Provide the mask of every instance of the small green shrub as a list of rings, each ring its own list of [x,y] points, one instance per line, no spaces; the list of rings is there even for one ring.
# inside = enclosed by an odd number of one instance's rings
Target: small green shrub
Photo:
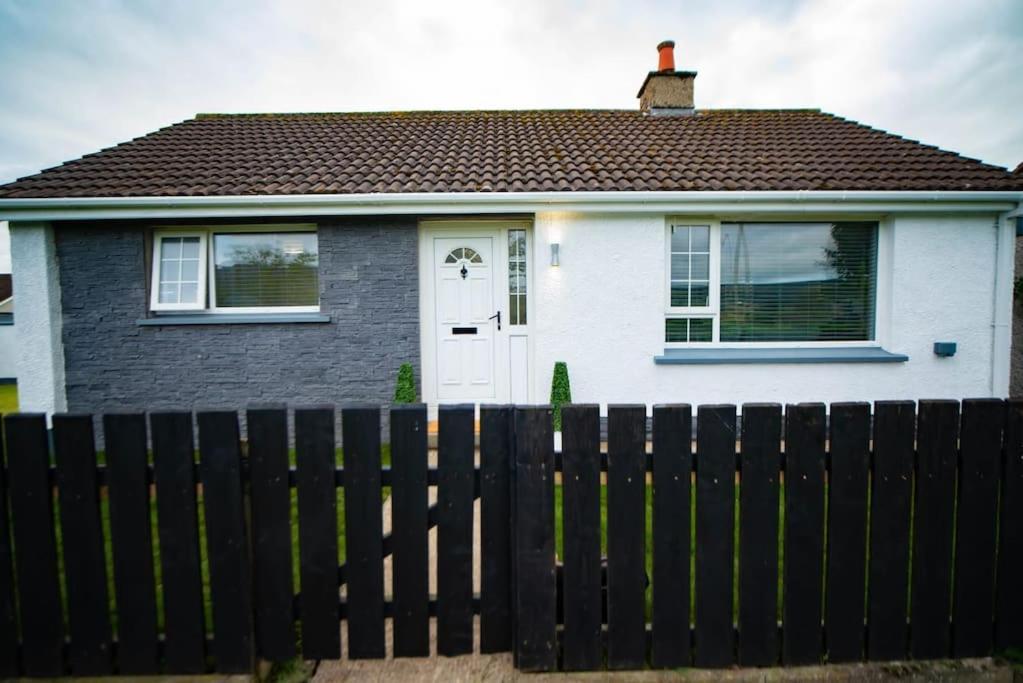
[[[571,403],[571,391],[569,377],[566,363],[560,361],[555,363],[551,388],[550,402],[553,409],[553,423],[555,431],[560,431],[562,424],[561,408],[563,404]]]
[[[409,404],[416,402],[416,394],[413,367],[408,363],[404,363],[399,368],[394,398],[394,403],[399,404]]]

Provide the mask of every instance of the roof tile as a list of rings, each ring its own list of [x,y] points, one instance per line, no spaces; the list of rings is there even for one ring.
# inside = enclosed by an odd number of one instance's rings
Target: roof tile
[[[815,110],[702,110],[689,117],[652,116],[636,111],[565,111],[506,111],[203,115],[0,187],[0,198],[449,192],[783,190],[1023,190],[1023,174],[987,164]]]

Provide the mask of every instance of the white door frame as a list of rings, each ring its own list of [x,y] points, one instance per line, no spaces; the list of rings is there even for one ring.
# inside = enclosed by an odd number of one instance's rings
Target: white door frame
[[[434,238],[459,237],[469,235],[495,236],[493,272],[495,312],[502,311],[502,329],[494,334],[495,398],[482,401],[482,403],[511,403],[511,363],[509,349],[513,337],[525,337],[528,369],[524,372],[529,402],[534,402],[536,396],[533,382],[534,342],[531,330],[535,314],[533,294],[534,271],[537,265],[532,262],[533,227],[531,221],[519,219],[510,220],[479,218],[452,220],[420,220],[418,251],[421,368],[422,372],[422,400],[429,405],[430,418],[435,419],[437,405],[444,403],[470,403],[471,399],[438,399],[436,330]],[[521,229],[526,231],[527,325],[509,326],[508,255],[508,230]]]

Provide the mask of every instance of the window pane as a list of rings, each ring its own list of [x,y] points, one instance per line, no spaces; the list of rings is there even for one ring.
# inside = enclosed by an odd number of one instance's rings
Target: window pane
[[[691,286],[691,293],[690,306],[707,306],[709,303],[709,287],[707,283],[693,283]]]
[[[691,228],[691,250],[694,252],[709,252],[710,230],[708,226],[696,226]]]
[[[181,261],[181,281],[196,282],[198,281],[198,273],[199,261],[196,259],[189,259]]]
[[[692,318],[689,324],[689,342],[708,342],[712,341],[713,327],[713,323],[712,319],[706,318]]]
[[[666,334],[665,338],[666,342],[687,342],[687,336],[688,320],[683,318],[681,319],[667,319],[665,324]]]
[[[526,309],[526,295],[527,287],[525,245],[526,238],[524,230],[510,230],[508,234],[509,246],[508,272],[509,276],[509,325],[522,325],[527,324]]]
[[[720,337],[722,341],[852,341],[873,339],[877,256],[877,223],[849,223],[744,224],[724,224],[721,229],[721,308]]]
[[[683,307],[689,305],[688,292],[688,283],[672,283],[671,290],[671,306],[676,307]]]
[[[709,277],[709,240],[710,230],[709,226],[671,226],[670,281],[670,307],[708,307],[707,288]]]
[[[214,235],[216,302],[217,307],[315,306],[319,302],[317,237],[315,233],[269,233],[235,234],[231,233]]]
[[[199,236],[186,236],[176,237],[168,236],[160,239],[160,249],[158,302],[162,304],[193,304],[198,303]]]
[[[709,254],[693,254],[691,257],[691,272],[690,277],[694,280],[709,280]]]
[[[161,259],[175,261],[181,257],[181,246],[182,238],[164,238],[161,242]]]
[[[180,286],[180,299],[179,303],[195,303],[198,295],[198,285],[195,283],[182,283]]]
[[[713,337],[713,318],[670,318],[665,320],[665,341],[678,343],[695,342],[711,342]]]
[[[176,282],[172,284],[161,284],[159,290],[159,303],[180,303],[179,298],[179,286]]]
[[[689,280],[689,258],[687,254],[672,254],[671,269],[671,280]]]
[[[689,252],[689,228],[686,226],[673,226],[671,234],[671,251],[676,252]]]
[[[199,238],[197,237],[182,238],[181,257],[185,259],[199,259]]]

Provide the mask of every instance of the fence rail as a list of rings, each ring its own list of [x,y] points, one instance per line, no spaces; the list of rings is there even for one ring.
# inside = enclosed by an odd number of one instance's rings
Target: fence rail
[[[483,406],[477,458],[473,406],[442,406],[435,464],[429,457],[425,406],[391,407],[389,451],[381,446],[379,406],[343,407],[339,456],[333,407],[298,408],[292,433],[284,406],[248,409],[248,440],[240,440],[238,414],[228,411],[103,415],[104,453],[97,454],[92,415],[53,415],[52,440],[43,415],[11,415],[3,418],[5,463],[0,470],[0,677],[252,671],[256,660],[340,658],[381,658],[387,649],[385,619],[393,620],[393,656],[431,655],[430,618],[437,619],[437,655],[472,653],[478,616],[481,652],[512,651],[516,667],[529,671],[786,665],[828,662],[981,656],[1023,645],[1023,401],[937,401],[743,406],[741,435],[736,406],[654,406],[650,434],[645,406],[610,406],[605,450],[598,407],[575,405],[563,408],[562,451],[555,453],[550,410],[544,407]],[[482,580],[479,594],[472,589],[474,501],[480,500]],[[437,587],[429,593],[430,530],[436,527]],[[385,535],[381,502],[387,491],[392,505],[392,529]],[[385,591],[384,561],[392,561],[393,580]]]

